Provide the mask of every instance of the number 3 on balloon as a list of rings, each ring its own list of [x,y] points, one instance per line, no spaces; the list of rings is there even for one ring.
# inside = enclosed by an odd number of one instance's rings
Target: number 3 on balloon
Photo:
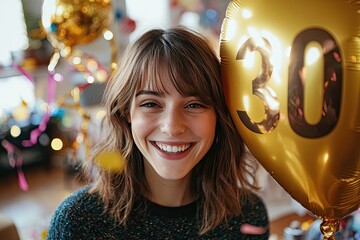
[[[259,97],[262,102],[264,106],[265,112],[265,116],[261,122],[255,122],[251,120],[246,111],[237,111],[239,117],[245,126],[252,131],[256,133],[263,134],[271,132],[274,128],[278,125],[279,121],[280,112],[279,111],[280,105],[275,92],[270,87],[266,86],[266,82],[269,80],[272,73],[273,66],[269,59],[270,59],[271,50],[271,46],[267,39],[263,38],[262,39],[263,42],[262,47],[257,44],[253,38],[249,38],[240,48],[237,54],[236,60],[243,60],[248,52],[258,51],[261,56],[262,64],[261,69],[258,75],[252,82],[252,91],[253,95]]]

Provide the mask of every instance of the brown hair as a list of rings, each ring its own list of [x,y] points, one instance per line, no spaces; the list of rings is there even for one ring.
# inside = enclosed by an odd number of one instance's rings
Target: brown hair
[[[97,192],[105,203],[109,212],[117,219],[120,224],[125,224],[134,206],[134,202],[140,199],[140,195],[149,192],[144,174],[143,159],[142,155],[134,143],[131,133],[131,127],[128,121],[131,102],[137,90],[147,84],[164,91],[162,74],[166,72],[175,88],[182,94],[195,96],[201,101],[215,109],[217,120],[215,140],[209,151],[199,163],[194,167],[191,181],[192,191],[200,201],[202,221],[202,226],[198,233],[202,234],[212,229],[222,222],[232,216],[241,214],[241,200],[248,188],[256,188],[252,185],[255,168],[245,158],[244,144],[236,130],[227,108],[221,83],[220,72],[220,62],[214,51],[204,37],[198,33],[183,27],[177,27],[166,30],[158,29],[150,30],[144,34],[128,48],[119,68],[109,81],[104,94],[104,102],[107,114],[103,122],[103,126],[106,131],[103,139],[94,147],[93,156],[105,151],[119,151],[125,159],[125,169],[121,172],[113,172],[100,168],[98,169],[91,192]],[[88,170],[95,164],[95,156],[86,164]]]

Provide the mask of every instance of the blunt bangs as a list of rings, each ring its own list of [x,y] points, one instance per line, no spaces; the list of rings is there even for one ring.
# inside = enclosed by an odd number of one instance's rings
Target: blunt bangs
[[[208,67],[209,62],[205,56],[198,56],[194,54],[196,46],[188,40],[189,44],[185,45],[170,33],[166,33],[158,36],[160,37],[155,41],[149,42],[148,46],[138,55],[137,63],[138,66],[137,73],[134,80],[137,82],[136,87],[136,92],[142,89],[147,89],[167,93],[169,93],[165,87],[165,81],[170,81],[177,91],[184,96],[194,96],[204,103],[210,106],[214,106],[214,100],[211,87],[212,88],[218,79],[211,79],[212,74],[205,71]],[[214,65],[215,70],[217,66],[216,63],[209,63]]]

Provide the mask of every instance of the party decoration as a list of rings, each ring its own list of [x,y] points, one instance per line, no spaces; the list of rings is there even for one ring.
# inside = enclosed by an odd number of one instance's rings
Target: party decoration
[[[24,76],[25,76],[27,80],[28,80],[33,84],[31,85],[35,86],[35,82],[32,76],[18,64],[14,61],[12,63],[12,67],[18,71]]]
[[[43,4],[42,21],[42,25],[47,33],[52,39],[51,43],[54,44],[55,39],[58,43],[62,43],[67,46],[72,47],[79,44],[83,44],[91,42],[101,35],[102,31],[110,25],[110,13],[111,5],[110,0],[93,1],[85,0],[74,1],[70,0],[45,0]]]
[[[30,112],[27,105],[26,101],[22,100],[20,105],[17,108],[16,107],[12,113],[12,117],[17,121],[22,122],[20,121],[24,121],[28,119],[30,115]]]
[[[30,139],[26,139],[22,141],[22,146],[25,147],[30,147],[36,144],[38,140],[38,138],[46,129],[46,128],[51,116],[51,106],[50,104],[54,102],[55,94],[55,82],[53,76],[54,74],[51,72],[48,77],[48,103],[46,106],[46,110],[38,127],[34,129],[30,132]]]
[[[21,151],[14,145],[8,141],[7,140],[3,140],[2,139],[1,144],[7,152],[7,157],[9,162],[9,166],[17,169],[18,177],[18,183],[21,190],[26,191],[27,191],[29,187],[27,181],[23,172],[22,167],[23,160]]]
[[[192,1],[180,0],[171,0],[170,2],[170,6],[172,7],[176,7],[180,6],[188,11],[192,11],[195,12],[201,10],[203,8],[203,4],[202,1],[196,0]]]
[[[88,87],[94,83],[103,84],[108,80],[110,75],[117,67],[117,53],[118,49],[117,44],[114,38],[114,33],[110,30],[112,21],[111,0],[81,0],[77,1],[63,0],[45,0],[43,4],[42,19],[40,24],[41,30],[35,35],[39,38],[46,38],[55,49],[48,64],[48,88],[46,108],[38,127],[32,130],[29,137],[21,142],[22,147],[31,147],[39,142],[42,145],[50,143],[47,135],[43,134],[46,129],[51,117],[55,115],[57,106],[68,108],[77,112],[82,119],[81,126],[74,141],[71,144],[74,159],[78,159],[77,152],[80,146],[85,145],[86,156],[90,150],[91,142],[88,135],[88,127],[91,122],[90,115],[87,110],[80,106],[80,94]],[[61,58],[64,58],[67,62],[84,76],[85,83],[75,87],[69,93],[62,96],[59,100],[55,99],[56,87],[56,82],[60,82],[64,80],[63,75],[56,72],[56,68]],[[80,45],[88,44],[101,36],[110,44],[111,56],[109,67],[104,66],[97,58],[86,53],[76,48]],[[9,142],[4,140],[2,144],[5,149],[8,153],[9,165],[17,168],[18,174],[19,184],[22,190],[26,191],[28,187],[26,180],[21,168],[22,162],[22,155],[21,151]],[[22,104],[13,112],[13,118],[19,121],[23,121],[27,119],[30,113],[26,102],[22,100]],[[35,86],[35,82],[30,74],[14,61],[12,67],[19,71],[25,77]],[[125,30],[129,33],[135,29],[136,25],[132,19],[125,17],[123,22]],[[12,136],[16,137],[21,133],[21,129],[13,126],[11,132]],[[55,145],[56,150],[61,150],[61,147]],[[71,103],[67,101],[70,97]]]
[[[121,31],[127,34],[133,33],[136,28],[136,23],[133,19],[128,17],[125,17],[121,19],[120,26]]]
[[[123,157],[119,152],[113,151],[104,151],[106,152],[101,152],[96,156],[95,161],[96,159],[96,164],[103,169],[113,172],[119,172],[123,171],[125,165],[125,161]]]
[[[131,18],[125,14],[124,14],[122,10],[118,9],[116,9],[115,12],[115,20],[118,24],[121,32],[127,35],[131,34],[136,28],[136,21]]]
[[[103,34],[105,39],[110,41],[112,53],[111,66],[113,71],[116,67],[117,47],[116,49],[113,34],[109,29],[111,25],[112,16],[111,11],[111,0],[96,0],[98,1],[84,0],[75,1],[67,0],[45,0],[43,4],[42,17],[41,25],[49,41],[55,49],[59,49],[59,53],[66,58],[71,57],[71,53],[74,46],[81,44],[89,43],[93,41]]]
[[[54,48],[54,52],[48,65],[48,99],[46,112],[38,128],[33,130],[30,135],[30,140],[23,140],[23,145],[28,147],[36,144],[38,138],[45,129],[50,118],[52,111],[51,107],[55,102],[56,83],[57,79],[63,80],[62,74],[56,73],[56,68],[61,58],[65,58],[70,65],[75,67],[79,72],[83,74],[86,81],[81,87],[83,89],[95,82],[102,83],[107,81],[111,72],[117,68],[117,45],[115,41],[113,32],[109,30],[111,23],[111,0],[98,0],[94,1],[90,0],[71,1],[67,0],[44,0],[43,5],[41,27],[47,38]],[[94,57],[74,47],[83,44],[90,43],[101,35],[103,35],[104,39],[110,42],[111,57],[109,70]],[[78,111],[79,115],[85,118],[82,125],[87,125],[88,118],[86,112],[79,104],[80,95],[73,93],[80,88],[76,86],[69,95],[74,97],[72,108]],[[82,127],[78,135],[84,135],[82,139],[86,136],[87,127]],[[63,96],[57,103],[60,107],[64,107],[64,100],[68,96]],[[73,144],[75,152],[79,144]],[[80,137],[75,138],[80,140]]]
[[[23,158],[22,151],[17,147],[9,141],[5,139],[1,141],[2,148],[3,147],[7,153],[7,157],[9,164],[10,168],[16,168],[19,186],[22,191],[28,191],[29,187],[26,178],[22,169],[23,162]],[[12,115],[13,119],[19,122],[25,121],[29,118],[30,112],[27,105],[26,101],[22,100],[20,105],[13,111]],[[32,76],[24,69],[13,60],[12,67],[25,77],[34,87],[35,82]],[[11,128],[10,133],[12,137],[16,137],[21,134],[21,130],[19,126],[13,125]],[[14,136],[14,129],[16,129],[16,133]]]
[[[45,0],[43,3],[43,8],[41,25],[42,29],[40,36],[46,36],[54,48],[54,52],[48,65],[48,90],[46,108],[45,112],[37,128],[33,129],[30,133],[30,138],[22,141],[22,147],[31,147],[37,143],[46,129],[50,119],[54,112],[54,103],[62,107],[69,107],[76,110],[83,119],[81,124],[81,128],[72,144],[74,158],[77,159],[77,150],[82,143],[85,143],[87,155],[91,144],[87,133],[87,129],[90,118],[84,109],[79,106],[80,92],[73,94],[78,89],[83,90],[94,82],[103,83],[107,81],[111,72],[117,68],[117,45],[114,39],[114,34],[109,30],[111,23],[111,5],[110,0],[98,0],[94,1],[90,0],[73,1],[65,0]],[[71,92],[71,96],[74,98],[73,105],[64,104],[65,95],[57,102],[55,101],[56,85],[56,81],[63,81],[63,76],[55,71],[61,57],[65,58],[68,63],[84,75],[86,83],[79,87],[75,87]],[[109,42],[111,51],[111,58],[109,70],[94,57],[74,48],[79,45],[90,43],[101,35]],[[20,188],[26,192],[29,188],[21,167],[22,163],[22,155],[21,151],[9,142],[4,140],[2,145],[8,153],[9,165],[17,168],[19,183]],[[26,120],[30,114],[27,107],[27,103],[24,100],[21,105],[13,112],[13,117],[18,120]],[[13,68],[17,70],[24,76],[35,86],[35,82],[30,74],[14,61]]]
[[[223,83],[229,109],[238,131],[253,154],[278,183],[296,200],[318,217],[323,219],[321,230],[325,239],[332,239],[339,226],[339,220],[358,209],[360,205],[360,24],[359,1],[334,0],[302,1],[279,0],[275,1],[255,0],[233,0],[228,6],[222,28],[220,47]]]
[[[57,100],[57,104],[61,107],[67,108],[68,109],[75,110],[81,118],[81,124],[80,129],[77,133],[75,138],[71,144],[72,151],[73,149],[71,158],[76,160],[79,159],[78,153],[78,149],[83,145],[85,149],[85,156],[89,156],[92,143],[88,135],[88,128],[91,121],[91,116],[84,108],[80,106],[80,94],[85,88],[90,85],[87,83],[75,88],[69,93],[63,96]]]
[[[209,33],[211,33],[216,37],[216,43],[220,34],[220,30],[226,7],[229,1],[209,0],[198,0],[194,1],[184,0],[170,0],[169,4],[172,11],[172,17],[173,25],[184,24],[181,19],[185,14],[190,12],[198,15],[198,25]],[[193,24],[191,20],[190,20],[189,24]]]

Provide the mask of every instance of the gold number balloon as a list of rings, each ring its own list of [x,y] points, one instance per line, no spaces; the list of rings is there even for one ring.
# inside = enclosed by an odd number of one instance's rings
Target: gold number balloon
[[[288,0],[269,1],[265,0],[233,0],[229,5],[223,23],[220,44],[223,83],[229,109],[239,132],[253,154],[278,183],[296,200],[315,215],[324,219],[321,229],[326,239],[331,239],[338,226],[338,220],[358,209],[360,205],[360,24],[359,1],[333,0],[302,1]]]

